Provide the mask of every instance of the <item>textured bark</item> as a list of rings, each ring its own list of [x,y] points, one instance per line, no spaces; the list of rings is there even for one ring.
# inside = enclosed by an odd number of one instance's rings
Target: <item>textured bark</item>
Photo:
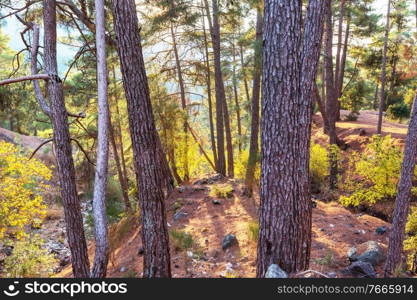
[[[400,177],[397,189],[397,193],[393,217],[392,227],[390,235],[386,263],[385,261],[384,273],[385,277],[391,276],[396,269],[400,266],[402,254],[405,228],[408,214],[411,194],[412,182],[414,175],[414,171],[416,163],[417,149],[417,92],[414,100],[411,117],[408,129]]]
[[[210,63],[208,45],[208,41],[204,17],[202,19],[203,28],[204,44],[204,48],[205,52],[204,54],[206,69],[206,74],[207,96],[208,106],[210,133],[211,147],[212,149],[214,162],[216,170],[218,169],[217,164],[218,162],[216,145],[215,138],[214,129],[213,114],[212,99],[211,80],[211,76]]]
[[[308,7],[304,30],[301,25],[302,21],[302,12],[301,1],[283,0],[266,0],[265,4],[262,94],[262,151],[260,225],[257,259],[257,277],[264,277],[268,266],[274,263],[290,273],[306,269],[309,263],[311,243],[311,203],[309,187],[309,153],[314,83],[318,64],[321,41],[324,6],[325,1],[311,0]]]
[[[97,158],[95,176],[93,200],[93,210],[95,237],[95,254],[93,266],[91,273],[91,277],[96,278],[102,278],[106,276],[109,256],[108,232],[107,225],[106,202],[107,179],[108,171],[108,161],[109,143],[108,139],[109,119],[109,109],[107,97],[107,74],[105,28],[105,21],[104,0],[95,0],[96,20],[96,45],[97,67],[98,103],[98,121]]]
[[[326,29],[325,50],[325,69],[326,101],[326,111],[328,122],[328,127],[329,141],[330,145],[337,145],[336,119],[337,115],[337,97],[336,93],[333,69],[333,59],[332,50],[333,46],[332,42],[333,38],[332,23],[332,18],[331,3],[326,1],[327,4],[325,18]],[[337,158],[334,151],[329,151],[329,158],[330,164],[329,179],[330,189],[335,189],[337,184]]]
[[[217,0],[212,0],[213,17],[211,31],[212,43],[214,60],[215,78],[216,102],[216,119],[217,141],[217,147],[218,162],[217,164],[218,172],[226,177],[226,162],[224,144],[224,112],[223,112],[226,100],[225,95],[225,91],[223,77],[221,67],[221,55],[220,34],[219,13]]]
[[[318,88],[316,84],[315,83],[314,90],[314,94],[315,100],[318,106],[320,112],[322,116],[324,131],[327,132],[329,131],[329,123],[326,112],[324,103],[323,102],[321,97],[320,96]]]
[[[383,112],[385,104],[385,98],[386,72],[387,58],[388,44],[388,40],[390,28],[390,16],[391,4],[391,0],[388,1],[387,15],[384,40],[383,54],[380,81],[381,85],[380,89],[379,110],[378,114],[377,133],[381,134],[382,130]]]
[[[139,198],[141,213],[142,239],[144,250],[144,277],[171,277],[168,229],[166,221],[165,198],[164,188],[167,177],[168,164],[166,159],[163,155],[162,146],[156,128],[150,100],[149,90],[144,63],[135,4],[134,0],[112,0],[115,33],[117,37],[117,48],[120,59],[124,87],[127,101],[129,124],[131,134]]]
[[[241,66],[243,75],[243,79],[245,92],[247,102],[250,103],[251,100],[249,92],[249,86],[247,78],[245,75],[245,67],[244,54],[243,45],[241,44],[239,45],[240,49],[240,54]]]
[[[337,87],[336,85],[338,98],[339,100],[342,95],[344,78],[345,76],[345,69],[347,58],[348,49],[348,45],[350,34],[350,27],[351,19],[350,15],[348,15],[347,20],[343,50],[340,65],[340,70],[338,74],[337,73],[338,78],[337,83]],[[339,110],[338,112],[340,116],[340,101],[339,103]]]
[[[248,163],[245,178],[245,195],[251,197],[253,193],[254,176],[256,164],[259,158],[259,147],[258,143],[259,135],[259,108],[260,90],[262,67],[262,40],[263,20],[263,16],[261,8],[257,8],[256,36],[255,61],[253,79],[253,88],[251,114],[251,131],[249,153]]]
[[[70,140],[67,111],[65,107],[63,89],[62,83],[57,74],[56,30],[56,0],[44,0],[44,59],[46,72],[50,75],[47,86],[48,97],[50,102],[54,135],[55,150],[61,191],[62,202],[63,202],[68,242],[71,252],[72,265],[74,277],[81,277],[85,278],[89,276],[89,262],[79,199],[77,193],[75,179],[75,171]]]

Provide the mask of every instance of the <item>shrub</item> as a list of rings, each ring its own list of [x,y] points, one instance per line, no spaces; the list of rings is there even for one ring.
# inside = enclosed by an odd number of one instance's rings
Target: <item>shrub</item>
[[[405,239],[404,244],[404,249],[407,253],[408,254],[407,258],[407,262],[411,270],[413,268],[417,268],[417,266],[414,266],[413,265],[414,256],[417,255],[417,207],[413,207],[410,214],[408,217],[408,219],[405,230],[408,237]]]
[[[323,266],[333,266],[335,262],[334,255],[332,251],[330,250],[328,250],[324,257],[314,259],[315,263],[316,263]]]
[[[382,137],[375,135],[362,153],[355,152],[350,156],[347,173],[344,183],[343,189],[351,195],[339,197],[342,205],[349,206],[357,206],[361,204],[374,204],[378,201],[392,199],[396,196],[396,188],[398,181],[401,167],[402,157],[401,149],[393,144],[393,139],[389,136]]]
[[[401,121],[402,119],[407,118],[410,116],[410,109],[408,105],[406,103],[402,102],[398,102],[389,106],[387,110],[387,117],[391,119],[397,119]]]
[[[329,174],[329,165],[328,152],[325,148],[318,144],[312,143],[310,151],[310,171],[313,183],[318,184],[322,184],[325,180]]]
[[[24,155],[12,144],[0,141],[0,238],[1,240],[8,231],[12,232],[18,238],[22,238],[26,235],[25,230],[25,226],[32,226],[36,227],[40,225],[46,213],[46,208],[42,196],[48,189],[47,181],[51,179],[51,171],[43,164],[34,158],[30,160]]]
[[[245,179],[248,164],[249,154],[249,149],[247,149],[243,151],[235,162],[235,177],[241,179]],[[258,158],[255,165],[254,182],[255,182],[259,183],[261,170],[260,169],[260,165],[259,156]]]
[[[176,250],[180,250],[182,251],[190,249],[195,245],[192,235],[184,231],[182,231],[173,229],[169,231],[169,232],[172,244]]]
[[[248,223],[248,233],[249,237],[251,240],[256,242],[258,240],[259,234],[259,223],[254,221]]]
[[[216,184],[211,187],[210,190],[209,196],[213,197],[224,198],[229,198],[233,196],[234,189],[233,188],[231,185],[226,183],[227,184]]]
[[[36,236],[31,238],[27,238],[14,242],[12,255],[5,258],[4,265],[4,271],[8,277],[49,277],[53,272],[57,262],[53,255],[48,253],[44,246],[44,241]]]

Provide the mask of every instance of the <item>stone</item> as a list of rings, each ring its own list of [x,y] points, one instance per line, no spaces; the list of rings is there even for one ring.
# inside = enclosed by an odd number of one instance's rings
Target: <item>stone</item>
[[[237,244],[238,244],[238,242],[236,236],[232,234],[227,234],[229,235],[226,235],[222,242],[222,249],[225,250]]]
[[[140,247],[138,250],[138,255],[143,255],[144,253],[144,247]]]
[[[180,210],[176,212],[173,217],[175,221],[177,221],[187,216],[188,214]]]
[[[354,276],[359,277],[372,278],[376,278],[377,276],[373,267],[370,263],[361,261],[357,261],[355,262],[354,262],[343,271],[346,273],[348,273]]]
[[[120,272],[123,273],[127,271],[127,268],[123,266],[123,267],[120,268]]]
[[[276,264],[271,264],[268,268],[266,273],[265,274],[265,278],[288,278],[288,274],[284,271]]]
[[[382,249],[377,242],[373,241],[369,241],[356,246],[352,247],[348,250],[347,255],[350,261],[353,262],[358,261],[365,262],[369,263],[374,266],[381,264],[385,260],[385,256]],[[359,252],[358,249],[362,249]]]
[[[220,200],[216,199],[215,199],[211,202],[215,205],[220,205],[221,204]]]
[[[337,278],[337,273],[335,272],[328,272],[327,275],[329,278]]]
[[[379,235],[383,235],[387,232],[388,228],[385,226],[380,226],[376,228],[375,233]]]

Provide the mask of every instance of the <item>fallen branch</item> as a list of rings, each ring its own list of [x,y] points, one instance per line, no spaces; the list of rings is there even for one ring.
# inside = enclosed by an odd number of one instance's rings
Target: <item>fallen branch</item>
[[[304,271],[296,274],[295,277],[300,276],[302,276],[306,274],[311,273],[321,276],[325,278],[329,278],[329,276],[325,274],[318,271],[313,270],[309,269],[309,270]]]

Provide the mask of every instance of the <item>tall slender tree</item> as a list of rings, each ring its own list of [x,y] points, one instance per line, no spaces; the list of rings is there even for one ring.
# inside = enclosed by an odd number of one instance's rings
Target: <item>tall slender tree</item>
[[[309,156],[313,95],[313,91],[320,51],[325,3],[331,1],[309,0],[306,18],[302,29],[302,1],[278,0],[266,0],[264,12],[264,37],[262,91],[262,114],[261,129],[262,139],[260,227],[257,258],[257,277],[264,277],[269,264],[279,264],[287,273],[306,269],[309,263],[311,243],[311,209],[309,167]]]
[[[380,88],[379,107],[378,115],[377,132],[379,134],[381,134],[382,130],[383,115],[383,111],[385,106],[385,101],[386,95],[385,91],[387,66],[387,59],[388,43],[390,28],[390,22],[391,4],[391,0],[388,0],[387,11],[385,31],[383,51],[382,62],[380,82],[381,84]]]
[[[137,176],[137,184],[141,214],[142,236],[142,241],[144,249],[144,277],[171,277],[169,242],[165,205],[166,192],[163,191],[167,181],[167,161],[163,153],[161,143],[156,128],[151,103],[148,84],[143,57],[136,8],[134,0],[112,0],[112,6],[114,21],[114,27],[117,39],[117,49],[120,59],[124,87],[127,101],[129,124],[132,142],[134,158],[134,164]]]
[[[107,78],[108,76],[106,58],[105,23],[105,17],[104,0],[95,0],[96,20],[96,39],[97,73],[98,97],[98,134],[97,157],[95,176],[93,202],[94,229],[95,231],[95,254],[93,267],[91,273],[91,277],[98,278],[106,277],[109,251],[106,206],[106,195],[108,170],[109,134],[109,108],[107,98]]]

